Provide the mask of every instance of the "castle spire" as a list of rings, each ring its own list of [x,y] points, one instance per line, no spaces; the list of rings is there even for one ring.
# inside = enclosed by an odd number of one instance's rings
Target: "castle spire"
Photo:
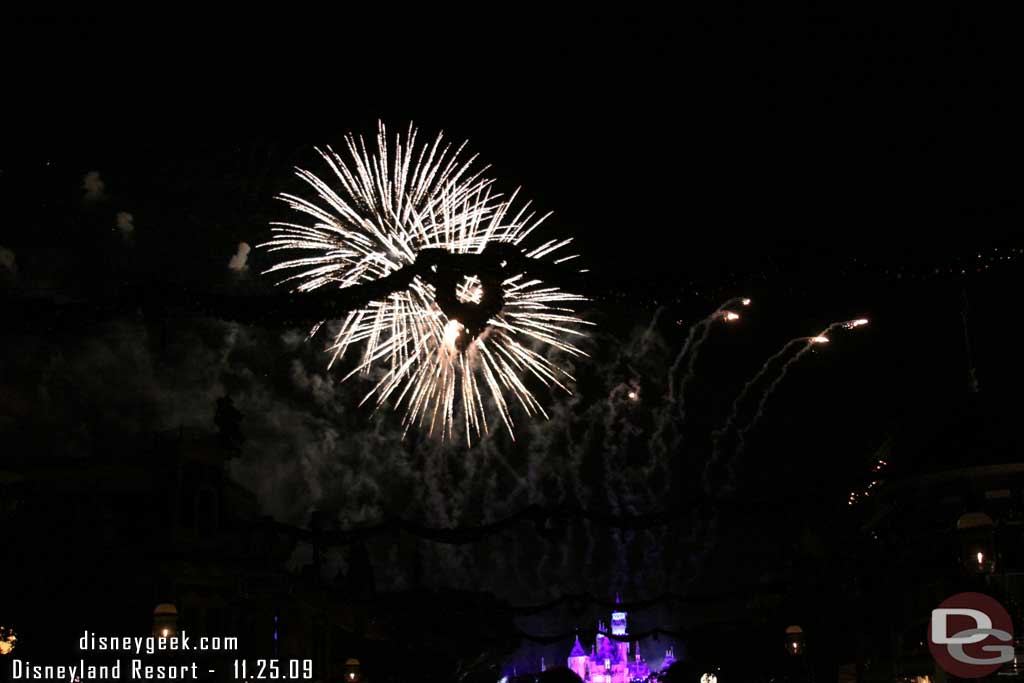
[[[586,680],[587,674],[587,654],[580,643],[578,633],[568,659],[568,666],[581,680]]]

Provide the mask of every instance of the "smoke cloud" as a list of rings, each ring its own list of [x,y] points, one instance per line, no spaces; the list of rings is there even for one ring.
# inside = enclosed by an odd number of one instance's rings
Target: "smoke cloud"
[[[89,336],[45,339],[22,337],[4,356],[19,359],[11,390],[31,407],[32,421],[3,423],[7,429],[29,430],[32,441],[49,443],[51,452],[87,454],[127,436],[163,430],[212,431],[215,400],[228,393],[242,414],[246,444],[231,469],[233,477],[256,494],[265,512],[284,522],[305,526],[313,509],[323,510],[338,528],[374,523],[392,514],[431,526],[474,525],[500,519],[529,505],[554,506],[572,501],[600,511],[626,514],[647,510],[661,490],[633,472],[633,458],[643,455],[649,418],[645,403],[657,403],[656,369],[668,346],[649,330],[623,371],[620,354],[610,357],[592,341],[588,350],[598,362],[575,368],[582,381],[606,385],[585,397],[555,393],[543,398],[551,419],[534,421],[519,415],[515,444],[497,422],[482,443],[468,450],[458,436],[448,443],[414,433],[403,438],[399,415],[358,405],[375,377],[338,381],[345,366],[329,375],[322,339],[307,341],[302,331],[275,332],[211,319],[183,321],[168,330],[155,330],[139,322],[119,321],[105,325]],[[466,547],[438,545],[410,538],[370,545],[382,588],[412,585],[415,564],[421,581],[458,588],[490,590],[513,601],[530,602],[558,592],[608,593],[621,576],[656,577],[654,536],[617,533],[572,520],[546,537],[530,526]],[[621,387],[644,385],[644,401],[631,400]]]
[[[0,274],[8,278],[12,279],[17,276],[18,270],[15,253],[10,249],[0,246]]]
[[[121,211],[116,214],[115,223],[116,227],[124,238],[130,238],[133,234],[135,229],[134,222],[134,218],[132,214],[124,211]]]
[[[105,198],[105,184],[98,171],[93,170],[88,172],[83,176],[82,185],[85,201],[92,202],[100,201]]]
[[[228,268],[233,271],[241,273],[248,269],[247,261],[251,248],[249,244],[245,242],[240,242],[235,253],[230,259],[228,263]]]

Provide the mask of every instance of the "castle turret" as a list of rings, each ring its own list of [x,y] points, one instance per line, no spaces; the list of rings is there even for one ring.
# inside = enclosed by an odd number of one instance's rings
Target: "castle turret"
[[[580,643],[579,639],[577,634],[574,646],[568,658],[568,668],[583,680],[585,680],[586,672],[587,654]]]
[[[620,609],[612,613],[611,630],[612,634],[616,636],[627,636],[627,614]],[[628,663],[628,651],[629,645],[627,640],[616,641],[615,648],[616,654],[615,661],[624,666]],[[615,602],[617,606],[621,604],[621,597],[617,593]]]
[[[612,614],[611,628],[614,635],[626,635],[627,621],[626,623],[627,614],[618,607],[621,603],[621,596],[617,594],[615,602],[616,606],[616,610]]]

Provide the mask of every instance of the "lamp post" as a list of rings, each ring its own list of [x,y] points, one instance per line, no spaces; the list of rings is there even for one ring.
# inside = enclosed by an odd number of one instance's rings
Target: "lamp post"
[[[163,603],[158,605],[154,610],[153,617],[153,632],[155,636],[167,638],[177,635],[177,621],[178,613],[175,605],[168,603]]]
[[[797,625],[791,625],[785,629],[785,645],[787,653],[792,656],[799,656],[804,654],[806,647],[806,643],[803,629]]]
[[[344,681],[347,683],[358,683],[363,680],[361,673],[361,665],[359,660],[355,658],[350,658],[346,660],[344,667]]]
[[[994,523],[990,516],[982,512],[973,512],[962,515],[958,520],[956,526],[960,542],[962,564],[969,573],[990,574],[994,572],[996,568],[994,545],[993,541]]]

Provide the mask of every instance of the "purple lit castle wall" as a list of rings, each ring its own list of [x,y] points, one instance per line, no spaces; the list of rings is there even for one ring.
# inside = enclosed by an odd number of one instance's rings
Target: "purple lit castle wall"
[[[607,637],[607,629],[603,623],[598,623],[598,636],[589,653],[584,649],[577,637],[567,662],[568,667],[582,679],[584,683],[632,683],[636,681],[646,681],[652,673],[648,665],[641,656],[638,642],[631,643],[627,640],[617,640]],[[611,636],[627,636],[627,613],[619,611],[612,612]],[[661,670],[666,670],[675,660],[673,652],[670,648],[665,654]],[[622,602],[618,597],[616,603]],[[633,654],[630,658],[630,649]]]

